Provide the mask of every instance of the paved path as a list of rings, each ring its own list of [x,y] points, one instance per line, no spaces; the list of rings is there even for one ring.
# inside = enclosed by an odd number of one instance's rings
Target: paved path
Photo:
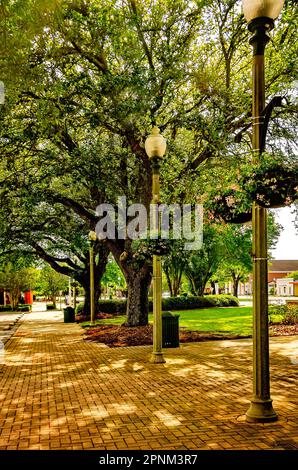
[[[0,449],[169,449],[294,449],[297,444],[298,431],[297,384],[298,352],[298,337],[271,338],[272,374],[272,398],[281,418],[277,423],[252,425],[244,422],[243,416],[248,407],[251,390],[251,341],[245,340],[185,344],[180,348],[166,351],[167,363],[163,365],[148,364],[150,346],[112,349],[82,340],[82,330],[77,324],[62,324],[62,314],[55,312],[35,312],[23,316],[21,325],[14,336],[6,345],[6,359],[0,375]]]
[[[0,312],[0,339],[1,353],[2,351],[3,345],[7,342],[17,329],[19,325],[18,324],[19,319],[23,316],[23,313],[15,312],[11,313],[9,312]],[[0,357],[0,361],[2,362],[2,357]]]

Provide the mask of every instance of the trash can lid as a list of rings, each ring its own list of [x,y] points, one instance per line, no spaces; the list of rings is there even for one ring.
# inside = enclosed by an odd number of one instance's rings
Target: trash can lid
[[[180,317],[180,315],[178,314],[173,314],[173,313],[169,311],[164,311],[166,312],[162,312],[162,316],[165,317]]]

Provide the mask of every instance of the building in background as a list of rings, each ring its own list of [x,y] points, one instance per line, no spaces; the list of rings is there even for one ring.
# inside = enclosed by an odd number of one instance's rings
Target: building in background
[[[298,281],[296,281],[292,278],[287,278],[288,275],[295,271],[298,271],[298,260],[270,260],[268,266],[268,289],[269,295],[294,296],[298,296]],[[238,295],[243,296],[248,295],[252,295],[252,275],[250,275],[246,283],[239,283],[238,291]],[[231,282],[225,284],[225,293],[233,293],[233,286]]]

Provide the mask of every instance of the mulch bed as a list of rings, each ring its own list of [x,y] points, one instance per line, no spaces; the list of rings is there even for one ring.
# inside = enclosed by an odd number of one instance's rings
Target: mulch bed
[[[152,345],[152,325],[137,327],[129,327],[114,325],[104,325],[86,329],[85,332],[85,340],[103,343],[110,347],[121,347],[147,345]],[[246,336],[233,334],[201,332],[197,331],[188,331],[181,328],[180,331],[180,343],[194,342],[198,342],[214,340],[226,340],[246,338],[249,336]],[[298,325],[276,325],[269,328],[270,336],[294,335],[298,335]]]
[[[95,320],[97,320],[115,318],[115,314],[101,313],[97,313],[95,317]],[[88,317],[85,315],[77,315],[76,313],[75,319],[76,317],[76,322],[80,323],[90,321],[90,317]]]
[[[287,325],[278,324],[274,325],[269,326],[269,330],[270,336],[283,336],[298,335],[298,324],[291,325]]]

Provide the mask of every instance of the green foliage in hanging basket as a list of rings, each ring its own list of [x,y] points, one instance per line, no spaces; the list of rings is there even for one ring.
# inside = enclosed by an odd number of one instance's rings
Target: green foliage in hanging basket
[[[207,212],[209,220],[212,220],[221,222],[222,221],[229,223],[237,223],[242,224],[250,221],[252,216],[251,207],[251,202],[247,198],[245,194],[239,190],[232,189],[228,189],[223,191],[219,194],[215,192],[212,193],[210,198],[204,206],[205,212]]]
[[[245,223],[251,220],[252,211],[251,210],[254,201],[259,205],[268,208],[272,208],[288,206],[298,199],[298,162],[284,162],[280,158],[264,155],[259,163],[244,166],[240,174],[233,183],[224,188],[218,188],[210,193],[208,201],[204,206],[210,220],[211,219],[233,223]]]
[[[258,165],[254,165],[243,174],[241,184],[242,188],[246,191],[251,201],[255,201],[260,205],[267,208],[273,208],[291,205],[298,197],[298,163],[291,163],[283,162],[279,160],[268,157],[263,159]]]
[[[138,260],[143,259],[149,259],[154,255],[161,256],[165,255],[169,253],[174,240],[168,239],[160,239],[162,238],[155,239],[147,238],[133,241],[132,245],[134,253],[133,258]]]

